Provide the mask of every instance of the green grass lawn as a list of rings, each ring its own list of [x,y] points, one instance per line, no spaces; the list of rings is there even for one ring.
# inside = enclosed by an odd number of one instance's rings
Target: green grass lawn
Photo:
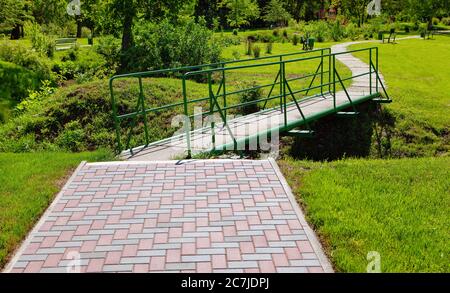
[[[365,272],[368,263],[366,258],[369,251],[378,251],[381,256],[381,268],[383,272],[450,272],[450,180],[450,158],[423,158],[417,159],[383,160],[347,160],[328,163],[314,163],[287,159],[279,163],[293,191],[306,211],[308,221],[315,227],[336,270],[342,272]]]
[[[90,153],[80,153],[76,154],[66,153],[30,153],[20,154],[0,153],[0,268],[6,264],[9,256],[25,237],[30,230],[38,220],[51,201],[70,174],[70,170],[74,169],[82,160],[95,161],[99,161],[109,159],[110,155],[104,151]]]
[[[449,149],[450,105],[450,36],[435,36],[434,40],[415,39],[411,40],[400,40],[396,45],[371,43],[350,46],[354,49],[378,46],[380,53],[380,69],[385,78],[388,87],[388,91],[394,102],[386,107],[394,114],[396,121],[396,137],[393,141],[393,148],[401,155],[413,156],[436,155],[448,153]],[[361,54],[357,53],[356,56],[367,61],[367,54]]]

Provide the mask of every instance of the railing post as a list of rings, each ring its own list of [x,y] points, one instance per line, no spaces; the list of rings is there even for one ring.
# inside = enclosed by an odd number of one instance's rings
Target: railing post
[[[329,61],[328,68],[328,92],[331,93],[331,59],[332,61],[331,53],[331,49],[329,50],[328,63]]]
[[[184,127],[185,127],[187,146],[188,154],[188,158],[191,158],[192,154],[191,150],[190,137],[190,120],[188,110],[188,105],[186,89],[186,77],[184,74],[182,80],[183,101],[185,120]]]
[[[222,80],[223,94],[224,112],[225,121],[224,122],[226,125],[227,121],[227,107],[226,90],[226,76],[224,68],[225,68],[225,63],[222,63]]]
[[[280,91],[280,109],[282,113],[283,111],[283,87],[284,81],[283,64],[283,59],[281,55],[280,57]]]
[[[142,79],[143,78],[139,77],[140,96],[140,104],[141,106],[144,123],[144,129],[146,145],[147,147],[149,143],[148,127],[147,122],[147,116],[145,106],[143,88]]]
[[[369,79],[370,95],[372,95],[372,48],[370,48],[369,51]]]
[[[333,55],[333,101],[334,107],[336,110],[336,55]]]
[[[285,68],[285,62],[282,62],[282,69],[283,69],[282,73],[283,79],[282,77],[283,83],[283,98],[284,114],[284,118],[285,126],[287,126],[287,111],[286,94],[286,83]]]
[[[113,90],[113,79],[110,79],[109,83],[111,99],[113,115],[114,122],[116,135],[117,139],[117,144],[119,153],[123,152],[122,151],[122,148],[120,136],[120,128],[117,110],[117,107],[115,101]]]
[[[215,147],[215,123],[214,110],[214,106],[213,95],[214,95],[212,87],[212,73],[210,72],[208,72],[208,85],[210,101],[210,105],[209,118],[211,122],[211,126],[212,142],[214,149]]]
[[[321,94],[323,97],[323,71],[324,73],[323,66],[323,60],[324,52],[325,51],[321,50]]]
[[[378,65],[379,67],[378,59],[379,61],[378,57],[379,57],[378,47],[376,47],[376,66],[375,70],[378,77],[379,75],[379,68]],[[376,89],[377,93],[379,92],[379,88],[378,84],[379,82],[377,77],[376,82]]]

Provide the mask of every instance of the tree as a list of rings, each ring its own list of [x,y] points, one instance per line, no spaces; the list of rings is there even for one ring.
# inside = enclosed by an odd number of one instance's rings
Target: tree
[[[362,24],[363,24],[367,18],[367,8],[369,4],[372,0],[341,0],[340,3],[341,7],[341,11],[347,16],[356,19],[359,28]]]
[[[229,11],[227,15],[227,20],[228,24],[232,27],[238,28],[243,25],[249,25],[250,21],[259,17],[260,13],[258,3],[254,0],[223,0],[219,3],[219,7],[226,7]]]
[[[287,4],[286,6],[287,10],[296,21],[300,21],[302,19],[309,21],[307,20],[312,20],[316,18],[316,13],[320,8],[320,2],[322,1],[312,0],[287,0]]]
[[[31,12],[31,3],[28,1],[6,0],[0,0],[0,8],[1,6],[0,15],[0,24],[11,28],[11,39],[19,39],[24,34],[23,29],[23,25],[26,20],[32,19]]]
[[[286,25],[291,17],[291,15],[286,10],[284,7],[283,3],[279,0],[271,0],[264,10],[264,16],[263,18],[266,22],[275,23],[281,26]]]
[[[427,1],[419,0],[409,0],[410,13],[414,16],[420,20],[428,22],[428,29],[432,29],[431,28],[433,24],[432,21],[433,17],[437,16],[441,11],[448,13],[449,5],[448,0],[425,0]]]

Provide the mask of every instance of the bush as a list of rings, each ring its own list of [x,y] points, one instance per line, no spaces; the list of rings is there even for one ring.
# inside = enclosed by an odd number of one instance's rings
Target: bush
[[[254,45],[256,46],[253,46],[253,54],[254,58],[259,58],[260,56],[261,49],[258,45]]]
[[[272,33],[274,37],[279,37],[279,29],[274,29]]]
[[[31,40],[32,46],[38,53],[45,55],[48,57],[53,57],[55,49],[55,39],[43,33],[41,28],[37,23],[26,22],[25,27],[24,28]]]
[[[235,36],[239,35],[238,34],[238,30],[237,29],[233,29],[232,34]]]
[[[246,45],[246,55],[250,56],[251,54],[252,56],[252,52],[253,42],[249,40],[247,40]]]
[[[434,17],[432,19],[432,24],[436,26],[437,25],[438,25],[440,21],[439,20],[438,18]]]
[[[446,18],[442,18],[441,22],[443,22],[441,23],[447,26],[450,26],[450,17],[444,17]]]
[[[0,42],[0,60],[13,63],[17,65],[21,66],[35,73],[39,80],[47,80],[45,79],[54,80],[51,72],[51,65],[48,59],[41,56],[20,43],[14,42],[6,42]]]
[[[262,98],[262,92],[261,88],[257,87],[257,84],[254,82],[250,84],[244,84],[239,85],[239,89],[242,90],[246,90],[239,95],[240,104],[249,103],[248,105],[243,106],[239,108],[240,112],[240,114],[244,115],[248,115],[259,111],[259,107],[258,103],[251,103],[258,100]]]
[[[240,59],[240,55],[239,51],[235,50],[233,50],[232,55],[234,60],[238,60]]]
[[[165,68],[170,68],[193,65],[216,63],[220,61],[221,46],[213,40],[213,33],[204,26],[196,23],[192,20],[182,25],[176,26],[167,20],[164,20],[157,24],[144,24],[137,27],[135,33],[135,46],[126,52],[124,57],[127,61],[128,66],[127,71],[144,71]]]
[[[0,101],[10,101],[12,105],[13,105],[20,101],[28,95],[28,91],[36,89],[39,87],[40,80],[36,73],[30,70],[18,65],[8,62],[0,61]]]
[[[330,36],[333,41],[337,41],[336,42],[341,40],[344,34],[344,30],[342,26],[339,21],[335,21],[331,23],[330,24]]]
[[[120,40],[111,36],[107,36],[98,39],[94,48],[97,53],[103,56],[106,62],[105,66],[111,70],[112,72],[116,71],[118,67],[120,62],[121,44]]]
[[[114,122],[111,116],[112,111],[108,83],[107,81],[97,81],[86,84],[71,86],[59,89],[53,94],[39,102],[31,103],[25,112],[0,126],[0,152],[17,152],[47,150],[64,150],[75,151],[94,150],[100,148],[114,149],[116,141]],[[169,79],[164,82],[143,79],[143,88],[147,106],[157,106],[182,101],[182,97],[179,83],[171,83]],[[170,122],[173,115],[182,113],[182,109],[172,109],[156,114],[148,114],[148,122],[150,138],[154,141],[171,136],[177,130],[171,127]],[[139,92],[138,84],[129,80],[123,80],[115,83],[115,94],[119,115],[135,111],[136,103]],[[134,130],[137,135],[133,135],[131,143],[135,146],[143,144],[143,122],[140,117]],[[131,120],[124,120],[121,124],[122,141],[125,140]],[[194,86],[188,80],[188,86]]]
[[[283,36],[284,38],[288,38],[288,33],[286,29],[284,29],[283,32]]]
[[[91,37],[92,33],[90,29],[86,27],[82,27],[81,33],[81,37],[83,38],[87,38]]]
[[[299,36],[296,34],[294,34],[292,38],[292,42],[295,47],[298,43],[299,41]]]
[[[349,24],[348,24],[345,31],[346,37],[354,41],[354,40],[358,40],[360,36],[360,29],[357,28],[355,24],[351,23]]]
[[[266,54],[272,54],[273,46],[273,44],[274,43],[270,42],[266,44]]]

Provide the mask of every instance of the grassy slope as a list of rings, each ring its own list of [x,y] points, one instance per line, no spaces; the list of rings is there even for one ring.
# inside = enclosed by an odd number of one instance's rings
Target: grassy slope
[[[391,105],[387,106],[394,114],[397,119],[398,135],[402,137],[395,141],[393,147],[401,152],[407,153],[411,155],[432,155],[448,152],[448,134],[450,126],[450,118],[448,114],[450,105],[450,59],[450,36],[436,36],[434,40],[424,40],[420,39],[408,40],[403,40],[394,45],[388,44],[375,44],[375,43],[355,45],[351,47],[353,49],[378,46],[380,51],[380,68],[389,86],[388,90],[394,101]],[[355,54],[366,61],[368,55]]]
[[[60,186],[65,182],[64,177],[69,175],[69,171],[77,166],[82,160],[95,161],[103,160],[109,158],[108,152],[102,152],[73,154],[65,153],[40,153],[18,154],[0,153],[0,268],[5,265],[8,256],[18,245],[37,221],[52,200],[54,196],[58,191]]]
[[[450,158],[426,158],[424,159],[377,160],[349,160],[323,164],[288,160],[280,162],[283,172],[294,192],[306,210],[308,219],[316,228],[336,269],[345,272],[364,272],[368,263],[366,259],[368,251],[378,251],[381,256],[381,268],[383,272],[448,272],[450,268],[449,228],[450,200],[450,184],[448,180],[450,176]]]

